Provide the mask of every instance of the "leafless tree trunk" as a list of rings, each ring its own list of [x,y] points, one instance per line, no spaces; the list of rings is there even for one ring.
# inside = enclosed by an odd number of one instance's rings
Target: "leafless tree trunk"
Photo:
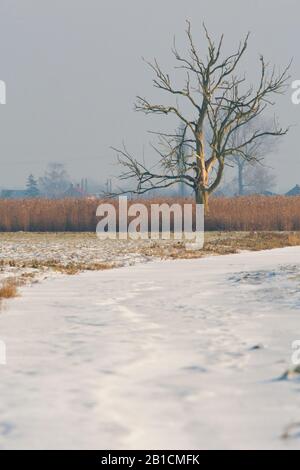
[[[238,176],[238,194],[240,195],[244,195],[244,169],[246,161],[246,160],[239,159],[237,160]]]
[[[251,178],[255,175],[258,180],[257,186],[261,186],[261,181],[264,181],[264,185],[266,189],[268,185],[266,178],[270,176],[270,188],[274,184],[274,180],[273,176],[263,162],[266,155],[275,151],[278,143],[278,139],[265,135],[259,139],[255,140],[251,144],[247,144],[244,148],[244,158],[240,158],[240,155],[234,155],[229,158],[229,162],[233,164],[237,169],[238,195],[243,195],[250,190],[247,178],[251,172]],[[262,130],[267,130],[273,124],[265,120],[257,119],[255,124],[251,122],[236,131],[231,138],[231,145],[233,148],[237,147],[251,136],[257,126]],[[251,187],[255,186],[252,180]],[[256,171],[254,171],[254,167],[256,167]]]
[[[177,151],[177,157],[178,175],[180,179],[179,188],[179,194],[181,198],[183,198],[185,194],[185,187],[184,178],[180,178],[183,176],[184,177],[186,169],[185,167],[188,150],[184,145],[180,145]],[[177,130],[178,139],[178,143],[180,143],[185,130],[184,125],[183,127],[182,122]]]
[[[173,53],[177,62],[176,73],[184,72],[184,86],[177,88],[173,83],[169,74],[164,72],[156,60],[152,63],[148,63],[154,73],[154,86],[174,99],[169,105],[151,103],[145,98],[137,97],[136,110],[146,114],[175,115],[181,121],[183,128],[182,137],[178,143],[178,135],[157,131],[158,144],[153,147],[159,156],[159,171],[153,171],[133,157],[125,148],[117,150],[119,162],[125,168],[120,178],[125,181],[131,178],[137,179],[137,188],[131,192],[141,194],[155,188],[165,188],[182,181],[194,191],[196,203],[204,203],[206,214],[209,209],[209,197],[221,182],[227,160],[234,155],[238,159],[250,160],[247,149],[266,136],[272,137],[285,135],[288,129],[280,128],[275,121],[266,129],[262,129],[257,125],[258,119],[272,103],[272,95],[283,93],[287,84],[289,66],[280,71],[270,68],[261,55],[260,60],[260,78],[256,86],[247,86],[246,78],[238,75],[238,66],[247,49],[249,33],[234,53],[224,58],[222,53],[223,35],[215,45],[204,25],[204,29],[207,45],[207,54],[203,56],[199,54],[193,39],[190,23],[187,22],[187,34],[189,49],[186,55],[179,53],[174,42]],[[184,165],[184,173],[178,177],[176,158],[178,151],[183,145],[188,151]],[[252,131],[242,140],[234,144],[234,136],[251,123]]]

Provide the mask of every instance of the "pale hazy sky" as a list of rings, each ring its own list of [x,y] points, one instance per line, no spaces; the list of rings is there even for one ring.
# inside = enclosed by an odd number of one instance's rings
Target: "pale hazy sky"
[[[31,171],[37,176],[42,174],[49,161],[65,162],[68,172],[77,179],[82,176],[104,181],[108,176],[117,172],[110,146],[121,146],[123,139],[132,151],[139,155],[145,146],[145,158],[153,158],[147,145],[150,139],[147,130],[159,128],[159,122],[132,111],[136,94],[159,98],[151,84],[152,75],[140,59],[157,57],[166,70],[172,71],[174,60],[170,52],[174,33],[178,46],[184,50],[185,40],[185,19],[191,19],[197,44],[202,45],[201,25],[204,20],[213,36],[217,37],[224,31],[226,47],[230,52],[249,29],[252,33],[247,58],[243,65],[249,77],[255,77],[260,52],[271,62],[283,66],[293,57],[292,80],[300,79],[300,48],[299,44],[300,4],[295,0],[226,0],[191,0],[187,2],[176,0],[0,0],[0,79],[7,83],[7,105],[0,105],[0,131],[1,187],[22,187],[27,176]],[[295,125],[272,160],[272,164],[278,175],[278,190],[285,190],[300,182],[300,162],[298,150],[298,139],[300,119],[300,106],[292,105],[289,92],[285,97],[280,97],[276,111],[282,125]]]

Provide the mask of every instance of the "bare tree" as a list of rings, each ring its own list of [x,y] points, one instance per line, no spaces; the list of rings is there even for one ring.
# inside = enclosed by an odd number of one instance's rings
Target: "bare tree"
[[[63,164],[53,162],[49,164],[44,176],[39,179],[39,185],[43,194],[50,198],[60,198],[70,185],[69,177],[67,173]]]
[[[244,186],[246,194],[262,194],[271,193],[276,183],[276,178],[271,168],[262,163],[258,163],[253,165],[249,164],[246,166],[246,170],[244,176]]]
[[[213,42],[205,26],[203,25],[207,43],[207,55],[203,58],[198,51],[193,39],[190,23],[187,22],[187,34],[189,49],[187,55],[182,55],[177,49],[174,41],[173,53],[177,62],[177,68],[185,72],[184,86],[180,87],[175,86],[169,75],[164,72],[156,60],[152,63],[148,63],[155,75],[153,83],[156,88],[174,99],[168,105],[151,103],[146,98],[138,97],[135,109],[146,114],[155,114],[167,116],[174,115],[181,121],[183,127],[182,138],[178,142],[178,134],[172,134],[157,132],[159,144],[153,147],[159,156],[158,165],[153,168],[148,168],[129,153],[126,148],[117,149],[118,160],[124,169],[120,176],[121,180],[136,179],[137,188],[131,192],[138,194],[144,193],[154,188],[165,188],[182,181],[194,191],[196,203],[204,203],[206,214],[208,211],[209,195],[218,187],[223,177],[225,163],[232,154],[242,159],[249,159],[247,148],[265,136],[283,136],[289,130],[278,127],[275,119],[270,128],[262,130],[254,125],[256,121],[265,111],[268,106],[274,104],[271,100],[275,94],[283,93],[287,85],[289,65],[281,72],[268,65],[261,55],[260,60],[260,76],[256,86],[247,85],[245,77],[237,75],[237,68],[247,49],[249,33],[241,43],[237,51],[222,59],[223,34],[217,43]],[[235,146],[232,138],[237,131],[251,122],[253,125],[253,132]],[[184,163],[184,172],[178,176],[177,158],[178,150],[183,146],[188,149]]]
[[[184,176],[186,172],[186,163],[188,156],[189,149],[185,146],[184,142],[183,135],[185,132],[185,127],[182,122],[180,124],[176,132],[177,132],[178,145],[176,158],[177,160],[177,168],[178,176],[180,181],[179,186],[179,194],[181,198],[183,198],[185,194],[185,186]]]
[[[274,184],[274,177],[271,173],[270,169],[264,163],[265,156],[275,151],[278,140],[275,136],[264,135],[260,138],[255,140],[244,147],[244,154],[242,159],[238,153],[237,155],[233,154],[228,160],[228,164],[237,168],[238,195],[243,195],[250,192],[255,188],[259,188],[263,191],[271,189]],[[272,126],[272,123],[266,120],[256,119],[256,123],[250,122],[242,127],[237,129],[232,135],[230,139],[230,145],[234,148],[239,147],[239,145],[249,139],[257,127],[266,131]],[[257,185],[254,184],[254,177],[257,177]],[[270,179],[269,185],[267,180],[268,176]],[[249,184],[249,179],[251,179],[251,184]],[[262,185],[262,180],[265,183]]]

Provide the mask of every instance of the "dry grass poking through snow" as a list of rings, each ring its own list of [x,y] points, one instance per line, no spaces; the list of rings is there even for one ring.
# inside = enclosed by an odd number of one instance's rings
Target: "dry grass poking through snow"
[[[300,232],[206,232],[205,237],[205,244],[203,250],[190,251],[186,248],[184,243],[173,240],[162,240],[158,241],[148,240],[126,240],[122,241],[114,240],[99,240],[95,233],[30,233],[0,233],[0,299],[14,297],[17,293],[17,288],[53,275],[62,274],[74,275],[83,271],[107,270],[112,268],[131,265],[155,259],[185,259],[228,254],[246,250],[254,251],[300,245]]]
[[[184,243],[180,242],[169,244],[163,244],[159,242],[154,242],[149,246],[142,247],[141,251],[144,255],[152,257],[158,257],[162,259],[186,259],[199,258],[207,256],[233,254],[244,250],[253,251],[267,250],[277,248],[281,248],[291,246],[300,246],[300,232],[208,232],[205,236],[205,242],[203,250],[190,251],[186,249]]]
[[[0,301],[3,299],[7,299],[16,297],[18,294],[17,281],[14,279],[5,279],[0,286]]]

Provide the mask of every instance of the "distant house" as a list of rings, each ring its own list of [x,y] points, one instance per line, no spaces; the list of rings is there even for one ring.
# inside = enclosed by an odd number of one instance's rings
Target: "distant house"
[[[277,194],[273,192],[266,190],[262,192],[259,194],[266,196],[277,196]]]
[[[81,198],[86,196],[86,193],[79,184],[75,185],[75,187],[72,183],[66,192],[65,190],[65,193],[63,195],[64,198]]]
[[[297,184],[296,186],[285,194],[287,196],[300,196],[300,185]]]
[[[23,199],[27,197],[27,190],[21,190],[7,189],[1,191],[1,198],[4,199]]]

